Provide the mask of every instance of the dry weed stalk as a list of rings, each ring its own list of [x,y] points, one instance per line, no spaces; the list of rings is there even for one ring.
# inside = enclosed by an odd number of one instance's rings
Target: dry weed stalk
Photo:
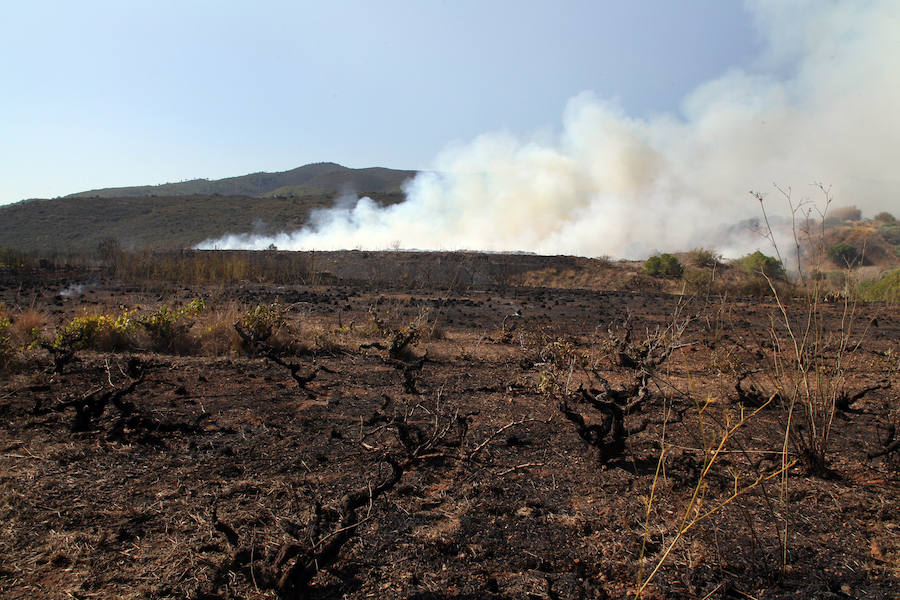
[[[768,273],[761,273],[774,297],[777,311],[770,319],[771,362],[770,383],[785,412],[784,434],[781,452],[781,503],[789,503],[789,466],[798,460],[791,457],[792,444],[807,473],[820,477],[829,477],[828,452],[836,412],[852,398],[847,391],[847,367],[868,333],[868,324],[857,334],[856,330],[858,298],[854,285],[845,285],[837,325],[828,318],[827,296],[819,277],[808,277],[803,270],[803,255],[811,257],[815,272],[826,255],[826,217],[833,200],[830,189],[820,183],[814,185],[822,195],[821,205],[807,199],[796,204],[792,199],[791,189],[776,187],[791,211],[791,231],[796,254],[798,301],[786,299]],[[769,240],[780,260],[781,256],[775,234],[766,214],[764,196],[751,192],[759,202],[765,221],[764,237]],[[788,520],[784,519],[781,532],[782,566],[787,564]],[[846,281],[854,281],[856,265],[847,263]],[[884,386],[874,386],[852,397],[854,402],[867,392]]]
[[[771,317],[769,330],[772,346],[772,384],[786,411],[786,418],[782,465],[788,461],[789,445],[792,439],[807,472],[817,476],[829,475],[827,452],[835,415],[840,404],[847,396],[846,365],[865,337],[868,327],[856,335],[858,299],[850,285],[843,294],[839,321],[836,328],[828,322],[826,311],[825,292],[819,279],[806,277],[801,266],[804,249],[819,261],[824,255],[826,214],[833,200],[830,189],[821,184],[815,185],[824,197],[821,207],[809,201],[793,203],[790,188],[777,188],[791,211],[793,236],[797,255],[797,284],[802,295],[799,305],[783,297],[768,273],[762,273],[775,299],[778,315]],[[773,230],[766,216],[764,234],[781,258]],[[762,194],[754,193],[759,202],[765,217],[765,205]],[[847,278],[852,281],[853,265],[847,265]],[[794,419],[799,408],[802,422],[799,426]]]
[[[774,400],[774,395],[762,405],[747,413],[744,407],[740,407],[738,420],[734,422],[732,413],[726,412],[719,436],[708,437],[704,414],[714,400],[710,396],[702,403],[695,398],[704,456],[703,464],[692,490],[691,496],[682,513],[680,521],[671,540],[666,546],[650,573],[645,576],[643,567],[657,487],[664,468],[667,453],[671,448],[665,440],[665,424],[662,432],[660,453],[646,504],[645,521],[639,558],[636,597],[640,598],[646,588],[652,581],[677,545],[692,528],[731,504],[740,497],[766,482],[780,476],[796,463],[796,459],[773,471],[757,474],[747,482],[742,483],[741,473],[732,470],[732,492],[725,498],[714,502],[708,507],[706,501],[707,482],[711,470],[721,456],[726,453],[728,444],[747,423]]]

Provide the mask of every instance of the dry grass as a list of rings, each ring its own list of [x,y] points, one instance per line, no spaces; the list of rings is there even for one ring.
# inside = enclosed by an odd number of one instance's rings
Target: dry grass
[[[48,315],[45,311],[32,308],[27,308],[13,315],[11,319],[10,333],[13,341],[16,345],[22,347],[31,343],[34,339],[38,338],[45,333],[49,319]]]
[[[200,316],[195,325],[196,334],[199,338],[201,353],[210,356],[221,356],[239,354],[242,349],[242,341],[235,330],[234,325],[246,311],[236,302],[232,301],[220,306],[213,307]]]

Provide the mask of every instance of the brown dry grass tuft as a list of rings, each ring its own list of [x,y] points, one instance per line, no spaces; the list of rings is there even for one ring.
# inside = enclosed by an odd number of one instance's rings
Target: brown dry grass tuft
[[[44,311],[33,308],[27,308],[13,315],[11,319],[10,332],[13,342],[18,346],[23,347],[30,344],[44,333],[48,322],[48,316]]]
[[[242,341],[234,328],[234,323],[239,321],[246,311],[236,302],[229,302],[220,307],[216,307],[205,312],[198,320],[195,326],[200,344],[200,350],[202,354],[210,356],[218,356],[238,354],[242,349]]]

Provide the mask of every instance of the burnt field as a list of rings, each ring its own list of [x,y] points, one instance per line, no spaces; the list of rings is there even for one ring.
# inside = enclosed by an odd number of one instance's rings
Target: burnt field
[[[0,378],[0,596],[7,598],[488,598],[895,598],[900,584],[900,405],[898,394],[900,310],[884,303],[812,302],[802,296],[746,298],[640,289],[640,279],[618,272],[604,277],[630,290],[530,287],[528,273],[568,273],[584,259],[433,254],[420,263],[413,254],[320,254],[299,283],[173,283],[85,271],[36,270],[27,277],[5,275],[0,295],[18,339]]]

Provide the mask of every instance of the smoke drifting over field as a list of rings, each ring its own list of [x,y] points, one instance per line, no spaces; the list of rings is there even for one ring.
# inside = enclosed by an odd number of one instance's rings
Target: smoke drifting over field
[[[684,99],[679,111],[646,119],[631,118],[613,104],[588,92],[575,96],[565,108],[561,133],[524,139],[506,134],[485,134],[466,144],[449,148],[437,158],[431,171],[421,174],[408,184],[406,202],[381,209],[368,198],[343,200],[332,210],[317,213],[309,227],[271,237],[238,235],[205,242],[202,247],[306,249],[385,249],[393,247],[425,249],[468,249],[640,257],[652,250],[676,250],[710,244],[720,227],[759,214],[759,207],[747,190],[772,191],[772,183],[793,187],[795,198],[816,197],[811,182],[831,184],[837,204],[856,204],[866,214],[896,208],[900,185],[896,172],[900,139],[900,74],[895,60],[900,54],[900,4],[894,0],[863,2],[757,0],[747,6],[764,39],[764,51],[749,69],[734,69],[698,87]],[[759,244],[759,237],[750,236],[718,245],[721,252],[735,253]],[[784,209],[776,194],[770,194],[773,210]]]

